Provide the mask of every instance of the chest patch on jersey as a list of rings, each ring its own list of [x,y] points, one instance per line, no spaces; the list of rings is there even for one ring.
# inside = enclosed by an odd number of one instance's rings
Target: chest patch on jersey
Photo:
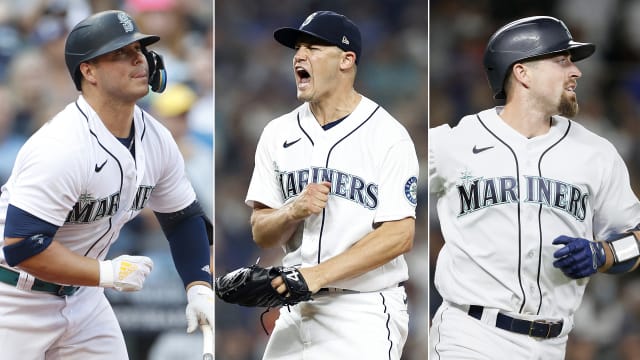
[[[404,186],[404,192],[406,199],[414,206],[418,205],[417,204],[417,177],[413,176],[407,180]]]
[[[538,204],[563,211],[580,221],[584,221],[587,211],[588,201],[590,194],[584,189],[577,185],[554,179],[537,176],[524,175],[525,183],[519,183],[516,177],[509,176],[489,178],[471,176],[468,171],[463,171],[456,186],[459,197],[459,208],[458,217],[492,206],[519,202],[522,195],[524,203]]]

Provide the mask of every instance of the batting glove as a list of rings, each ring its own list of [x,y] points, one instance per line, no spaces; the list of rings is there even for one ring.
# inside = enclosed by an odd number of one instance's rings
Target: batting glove
[[[574,238],[562,235],[552,241],[554,245],[560,244],[565,246],[554,252],[553,256],[558,260],[553,261],[553,266],[560,269],[567,276],[574,279],[580,279],[594,274],[606,261],[606,255],[602,243],[590,241],[582,238]]]
[[[99,287],[114,288],[119,291],[136,291],[142,289],[144,281],[153,268],[153,263],[151,259],[145,256],[136,256],[122,255],[114,259],[99,262],[100,266],[100,280]]]
[[[199,323],[214,325],[214,293],[212,289],[203,285],[194,285],[188,289],[187,294],[188,303],[186,308],[187,326],[187,333],[191,333],[197,329]]]

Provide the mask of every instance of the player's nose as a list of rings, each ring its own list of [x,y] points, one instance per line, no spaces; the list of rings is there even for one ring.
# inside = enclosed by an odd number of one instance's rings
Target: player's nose
[[[308,58],[308,54],[309,50],[305,47],[303,46],[301,46],[297,48],[293,58],[294,64],[295,64],[300,61],[306,60]]]
[[[571,77],[578,78],[582,77],[582,73],[575,63],[572,63],[572,66],[570,72]]]

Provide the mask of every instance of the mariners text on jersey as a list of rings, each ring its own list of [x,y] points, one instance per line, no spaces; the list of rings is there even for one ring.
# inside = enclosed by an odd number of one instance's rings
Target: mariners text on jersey
[[[368,209],[375,209],[378,204],[378,185],[374,183],[367,183],[363,178],[334,169],[319,167],[312,167],[311,170],[307,169],[302,169],[289,172],[284,172],[276,171],[277,178],[285,201],[290,198],[298,195],[304,189],[311,179],[311,182],[317,183],[328,181],[332,183],[331,190],[331,194],[338,196],[357,203]]]
[[[90,223],[106,217],[111,217],[117,212],[120,205],[120,199],[121,197],[120,190],[106,197],[98,199],[94,199],[92,195],[88,194],[81,195],[79,199],[68,214],[65,223],[79,224],[86,223]],[[153,186],[139,186],[133,203],[130,210],[138,211],[142,210],[145,206],[154,188]]]
[[[517,178],[509,176],[494,178],[470,178],[466,176],[461,176],[462,181],[457,186],[460,202],[459,218],[470,213],[491,206],[519,202],[518,183]],[[589,193],[578,186],[557,180],[536,176],[525,176],[525,202],[544,205],[565,211],[581,222],[585,220],[587,204]]]

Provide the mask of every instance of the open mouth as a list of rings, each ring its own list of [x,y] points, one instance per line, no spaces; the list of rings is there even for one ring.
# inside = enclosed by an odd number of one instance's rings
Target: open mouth
[[[300,66],[296,66],[298,67],[295,67],[295,72],[298,78],[300,83],[308,83],[311,77],[310,73],[304,68]]]

